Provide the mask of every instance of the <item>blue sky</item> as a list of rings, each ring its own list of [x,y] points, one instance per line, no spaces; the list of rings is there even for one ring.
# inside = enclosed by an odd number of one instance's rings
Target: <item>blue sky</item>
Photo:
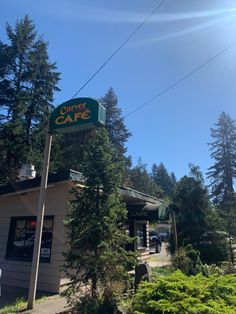
[[[118,97],[120,107],[125,116],[137,107],[155,95],[236,40],[236,1],[224,0],[167,0],[158,11],[96,77],[89,83],[79,96],[98,98],[104,96],[109,87],[113,87]],[[126,126],[133,134],[128,143],[128,153],[132,156],[134,165],[139,157],[151,168],[152,164],[163,162],[169,171],[174,171],[178,178],[188,173],[188,163],[198,164],[204,173],[212,163],[207,144],[210,140],[210,131],[222,111],[229,113],[232,118],[236,120],[236,45],[203,69],[161,97],[125,119]],[[158,2],[153,0],[121,0],[117,1],[67,0],[34,1],[26,0],[1,0],[0,38],[5,42],[5,22],[13,25],[27,13],[35,23],[39,35],[49,42],[49,53],[51,61],[56,61],[58,69],[61,73],[60,92],[55,95],[55,106],[71,98],[74,94],[94,72],[144,19],[149,15]]]

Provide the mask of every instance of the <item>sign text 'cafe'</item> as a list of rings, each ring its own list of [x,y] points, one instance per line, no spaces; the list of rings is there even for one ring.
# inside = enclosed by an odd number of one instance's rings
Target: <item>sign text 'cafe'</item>
[[[92,128],[96,126],[105,125],[105,119],[106,111],[104,107],[99,104],[96,100],[89,98],[76,98],[65,102],[56,108],[52,113],[50,117],[49,129],[51,133],[57,132],[61,133],[65,133],[82,130],[88,129]]]

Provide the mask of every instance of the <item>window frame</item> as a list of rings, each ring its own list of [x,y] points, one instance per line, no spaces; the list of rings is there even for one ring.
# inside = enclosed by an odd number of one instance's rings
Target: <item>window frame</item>
[[[136,247],[137,245],[137,250],[143,250],[147,248],[147,226],[146,222],[137,221],[136,224],[136,232],[137,242]],[[142,233],[142,237],[139,236],[138,231],[141,231]],[[139,244],[139,242],[143,241],[142,245]],[[139,229],[143,229],[141,230],[137,230],[140,228],[138,227],[142,227]]]
[[[11,253],[15,236],[16,232],[17,221],[26,221],[26,225],[28,225],[29,221],[33,220],[37,221],[37,217],[35,216],[12,216],[10,220],[10,224],[9,228],[7,244],[5,258],[7,260],[23,261],[28,262],[32,262],[33,254],[33,250],[32,252],[32,256],[28,257],[12,256],[12,253]],[[51,238],[50,245],[48,248],[50,249],[50,253],[49,257],[42,257],[41,254],[42,244],[44,243],[41,243],[40,256],[40,262],[46,263],[50,263],[51,261],[52,245],[53,238],[54,220],[54,216],[52,215],[48,215],[44,216],[44,219],[50,219],[52,222],[52,226],[50,231],[47,231],[43,230],[42,233],[42,238],[45,231],[46,232],[50,232],[51,234]],[[34,228],[25,227],[24,228],[20,228],[18,229],[22,229],[29,230]],[[34,236],[36,231],[36,230],[36,226],[34,230]],[[25,245],[22,247],[26,247]]]

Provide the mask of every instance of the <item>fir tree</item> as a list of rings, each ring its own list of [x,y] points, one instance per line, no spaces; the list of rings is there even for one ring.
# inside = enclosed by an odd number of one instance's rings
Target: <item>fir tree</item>
[[[0,135],[1,167],[0,180],[5,181],[7,176],[12,180],[16,178],[18,169],[21,163],[31,162],[32,155],[37,156],[42,154],[38,147],[44,146],[40,143],[35,143],[34,134],[36,129],[44,133],[46,127],[49,114],[53,107],[52,103],[53,99],[53,92],[58,89],[56,85],[59,79],[59,73],[57,73],[55,64],[49,62],[47,51],[47,44],[42,38],[36,39],[37,34],[33,23],[27,15],[24,19],[17,21],[14,30],[8,23],[6,28],[8,43],[0,42],[0,106],[1,114]]]
[[[160,163],[158,167],[156,164],[153,164],[152,169],[152,177],[155,183],[159,186],[160,186],[163,191],[165,196],[169,196],[172,194],[174,185],[175,185],[176,181],[175,175],[172,172],[172,178],[169,174],[163,163]]]
[[[211,180],[212,196],[216,204],[223,202],[234,192],[233,185],[234,181],[236,177],[236,128],[235,121],[231,119],[229,115],[224,112],[222,112],[214,128],[211,129],[211,134],[213,141],[210,145],[211,157],[215,162],[208,170],[208,176]]]
[[[190,176],[185,176],[178,181],[175,188],[172,200],[173,201],[172,208],[176,214],[176,223],[179,247],[191,244],[193,248],[199,250],[201,254],[201,259],[205,262],[217,262],[225,260],[229,257],[229,247],[227,244],[225,237],[219,236],[216,231],[222,229],[221,221],[216,211],[212,209],[208,190],[204,183],[202,174],[197,166],[190,165]],[[213,236],[216,235],[210,244],[208,242],[204,242],[204,236],[210,231]]]
[[[111,142],[119,153],[119,155],[123,157],[127,150],[125,146],[125,144],[130,136],[131,136],[131,134],[126,127],[124,123],[124,120],[121,115],[121,110],[118,106],[118,100],[113,88],[109,88],[109,89],[105,96],[100,99],[100,103],[106,108],[107,115],[106,120],[106,127],[108,131],[109,137]]]
[[[70,285],[66,292],[67,297],[71,303],[78,302],[80,308],[86,300],[105,298],[113,293],[112,286],[118,286],[127,276],[127,270],[133,264],[134,260],[132,253],[128,252],[124,249],[126,244],[129,239],[124,231],[124,222],[126,218],[126,209],[117,190],[121,183],[121,176],[118,165],[113,163],[113,149],[105,129],[94,129],[91,133],[87,141],[83,144],[84,159],[80,166],[82,172],[85,179],[85,188],[74,187],[73,194],[75,199],[70,202],[70,208],[65,223],[67,227],[70,247],[69,251],[65,253],[65,259],[64,270],[70,279]],[[76,292],[80,287],[86,285],[90,286],[88,295],[80,300],[76,299]]]
[[[183,246],[189,244],[193,244],[194,248],[198,248],[198,246],[204,233],[208,230],[208,222],[207,218],[210,213],[210,202],[207,190],[200,181],[196,180],[194,177],[184,176],[176,185],[173,197],[174,208],[176,213],[177,226],[179,246]]]
[[[118,102],[117,97],[113,89],[109,87],[109,89],[105,96],[98,101],[106,108],[106,128],[108,132],[110,140],[115,149],[114,148],[113,155],[113,161],[118,162],[122,161],[123,163],[122,167],[127,169],[131,163],[130,157],[125,157],[126,149],[125,144],[130,136],[131,134],[126,127],[124,123],[124,120],[121,115],[121,110],[118,106]],[[72,134],[65,135],[63,141],[64,142],[63,159],[65,162],[65,168],[72,168],[80,171],[80,165],[83,159],[84,159],[82,147],[83,143],[88,140],[90,132],[85,131],[83,132],[76,132]],[[123,172],[126,170],[123,168]]]
[[[149,174],[147,170],[147,165],[142,162],[141,158],[139,158],[138,163],[134,168],[129,169],[128,174],[128,179],[127,184],[129,187],[147,194],[156,197],[161,197],[163,196],[163,192],[161,188],[157,185]]]

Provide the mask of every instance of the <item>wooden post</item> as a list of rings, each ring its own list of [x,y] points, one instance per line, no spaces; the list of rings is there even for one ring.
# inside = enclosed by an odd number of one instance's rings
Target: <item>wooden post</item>
[[[175,254],[178,250],[178,245],[177,232],[176,223],[175,212],[172,208],[171,212],[172,222],[172,227],[174,240]]]
[[[232,241],[233,237],[232,239],[231,235],[229,235],[229,240],[230,250],[231,262],[234,267],[235,262],[234,264],[234,252],[232,246]]]
[[[43,226],[44,214],[45,207],[46,191],[47,187],[48,175],[50,159],[50,155],[52,138],[51,134],[47,133],[46,137],[46,141],[44,153],[44,157],[42,174],[41,181],[40,191],[37,210],[37,221],[35,237],[33,255],[32,265],[31,272],[30,283],[28,295],[28,309],[33,309],[34,304],[35,300],[37,285],[38,273],[40,256],[41,242]]]

